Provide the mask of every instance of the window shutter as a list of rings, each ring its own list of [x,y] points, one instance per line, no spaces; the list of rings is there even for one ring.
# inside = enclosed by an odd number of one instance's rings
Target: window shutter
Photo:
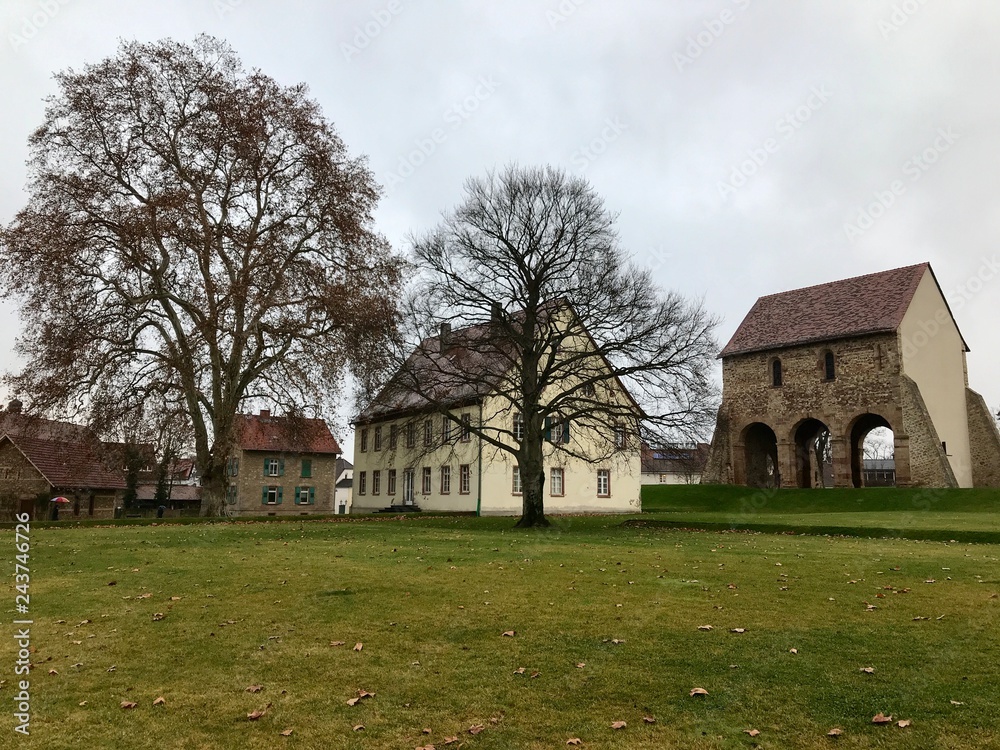
[[[262,504],[265,505],[267,504],[268,496],[268,487],[263,485],[262,490]]]
[[[302,477],[309,478],[312,476],[311,470],[312,466],[312,462],[311,459],[302,459],[301,464],[302,468],[301,473]]]
[[[279,460],[279,470],[278,474],[279,476],[283,476],[284,472],[284,464],[285,462],[283,458]]]
[[[233,459],[233,476],[237,476],[238,475],[240,459],[238,457]]]
[[[283,501],[283,487],[278,486],[277,491],[277,504],[281,504]]]
[[[568,419],[567,419],[562,422],[562,441],[564,444],[569,443],[569,433],[570,423]]]
[[[294,490],[294,504],[298,505],[299,503],[299,499],[300,487],[296,486]]]
[[[310,487],[309,490],[309,504],[314,504],[315,502],[315,487]]]
[[[270,458],[265,458],[263,462],[263,476],[268,476],[268,471]]]
[[[547,441],[551,441],[551,417],[545,417],[544,422],[544,439]]]

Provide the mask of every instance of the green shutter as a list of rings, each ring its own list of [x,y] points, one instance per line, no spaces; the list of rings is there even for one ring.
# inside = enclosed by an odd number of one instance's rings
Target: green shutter
[[[239,464],[240,460],[238,457],[233,459],[233,476],[237,476],[239,471]]]
[[[268,487],[263,485],[262,490],[262,504],[265,505],[267,504],[268,494]]]
[[[311,459],[302,459],[301,466],[301,476],[304,478],[311,478]]]
[[[279,469],[278,474],[279,476],[283,476],[284,472],[284,464],[285,462],[283,458],[279,460]]]
[[[309,504],[314,504],[315,502],[315,487],[310,487],[309,490]]]
[[[269,458],[265,458],[263,462],[263,476],[268,476]]]
[[[277,491],[277,504],[282,504],[283,500],[283,487],[278,486]]]
[[[294,498],[294,502],[297,506],[299,503],[299,499],[300,487],[296,486],[294,491],[295,493]]]
[[[569,443],[570,438],[569,435],[569,431],[570,423],[568,419],[563,421],[563,443]]]
[[[544,439],[547,441],[551,441],[551,417],[545,417],[544,422]]]

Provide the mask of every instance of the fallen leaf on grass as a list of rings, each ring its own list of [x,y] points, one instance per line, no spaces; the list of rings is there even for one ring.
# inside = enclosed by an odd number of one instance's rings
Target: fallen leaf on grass
[[[253,693],[258,693],[262,691],[264,685],[249,685],[245,690],[246,692]]]
[[[711,625],[702,625],[697,627],[699,628],[697,629],[704,631],[709,631],[713,630],[713,626]]]
[[[132,709],[136,708],[138,704],[135,702],[124,700],[119,704],[122,709]]]
[[[107,672],[110,673],[115,672],[116,670],[116,665],[112,665],[112,666],[108,668]]]
[[[579,738],[571,738],[566,741],[566,745],[579,746],[583,744],[582,740]]]
[[[428,735],[432,734],[432,730],[429,728],[424,728],[422,731],[422,733]]]
[[[352,727],[352,731],[359,732],[357,731],[362,731],[366,728],[363,724],[359,724]]]
[[[797,654],[798,652],[797,648],[791,648],[790,650],[789,648],[789,653],[793,654]]]
[[[362,651],[363,647],[363,643],[361,642],[357,642],[359,643],[356,643],[353,649],[354,651],[358,652]]]
[[[59,674],[58,671],[54,669],[50,669],[48,673],[50,675],[57,675]]]
[[[514,630],[509,630],[511,631],[506,631],[501,634],[502,637],[515,637],[516,633]]]
[[[736,633],[739,634],[747,632],[745,628],[733,628],[729,631],[732,633]]]
[[[477,735],[485,729],[484,725],[478,724],[471,726],[468,730],[468,732],[473,735]]]
[[[266,714],[271,707],[273,705],[269,702],[266,706],[260,709],[257,709],[247,714],[247,720],[254,721],[259,719]]]
[[[165,705],[165,698],[161,696],[155,699],[152,704],[154,706]]]
[[[579,662],[574,666],[579,669],[583,669],[586,665],[586,663],[584,662]]]
[[[618,730],[623,729],[627,727],[627,722],[623,721],[616,721],[611,724],[611,728],[614,730]]]
[[[691,690],[689,694],[691,697],[700,696],[707,696],[709,693],[704,688],[696,687]]]
[[[88,701],[85,700],[78,703],[78,706],[86,706],[88,702]]]
[[[453,743],[459,742],[459,738],[456,736],[452,736],[444,738],[443,743],[445,745],[455,744]]]
[[[436,750],[435,746],[432,744],[424,746],[419,746],[414,750]]]
[[[880,712],[874,716],[871,721],[872,724],[879,725],[888,724],[892,722],[892,715],[887,716]]]
[[[742,730],[751,737],[757,737],[760,733],[760,731],[756,729],[744,729],[746,730]]]
[[[864,668],[860,668],[860,671],[867,674],[873,674],[875,670],[873,667],[862,667]]]
[[[655,724],[656,722],[655,718],[651,716],[643,716],[643,721],[648,724]]]
[[[833,728],[827,732],[827,737],[836,737],[842,735],[842,730],[838,728]]]
[[[294,733],[292,728],[288,728],[279,733],[283,736],[290,736]]]
[[[897,722],[897,726],[900,728],[905,728],[911,726],[912,722],[911,720],[901,720]]]
[[[154,613],[152,617],[153,621],[158,621],[162,620],[165,617],[164,613],[156,612],[158,613]]]
[[[960,705],[964,705],[964,702],[953,700],[951,700],[950,703],[957,706]]]
[[[329,645],[333,647],[337,647],[345,645],[345,641],[331,641]]]

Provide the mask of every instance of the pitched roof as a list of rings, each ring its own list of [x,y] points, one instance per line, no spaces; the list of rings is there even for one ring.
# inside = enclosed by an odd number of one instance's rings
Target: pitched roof
[[[236,445],[243,450],[252,451],[274,451],[299,453],[338,454],[342,452],[324,420],[316,419],[271,416],[265,409],[259,415],[237,415],[234,426]]]
[[[769,350],[827,340],[894,331],[899,327],[925,272],[931,271],[929,262],[851,278],[766,296],[759,298],[722,351],[719,357]]]
[[[641,472],[657,474],[664,473],[699,474],[703,471],[707,462],[710,446],[705,443],[699,443],[691,446],[664,446],[655,448],[643,445],[640,455]]]
[[[93,444],[88,442],[68,442],[42,439],[37,437],[7,434],[0,437],[0,441],[6,439],[18,448],[51,485],[56,488],[124,489],[127,484],[122,473],[106,468]]]
[[[18,412],[0,411],[0,434],[21,435],[40,439],[72,443],[78,442],[97,441],[96,436],[90,428],[72,423],[47,419]]]

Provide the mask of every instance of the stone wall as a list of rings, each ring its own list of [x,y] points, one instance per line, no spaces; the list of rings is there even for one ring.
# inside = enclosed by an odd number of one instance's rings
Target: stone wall
[[[901,401],[904,413],[904,426],[910,437],[908,447],[911,479],[910,485],[920,487],[958,487],[958,483],[944,450],[941,441],[928,412],[921,393],[915,381],[906,376],[901,376]]]
[[[972,461],[973,482],[975,487],[1000,487],[1000,436],[992,414],[981,395],[970,389],[966,390]]]
[[[24,507],[32,506],[34,518],[39,518],[38,512],[35,508],[37,500],[44,495],[47,503],[50,486],[48,482],[17,448],[8,439],[0,442],[0,520],[12,521],[24,502]]]
[[[334,503],[336,476],[336,456],[332,454],[305,454],[274,452],[243,451],[240,455],[236,475],[230,477],[231,493],[235,487],[235,496],[227,495],[227,506],[233,514],[242,516],[271,515],[289,516],[337,513]],[[312,503],[306,504],[296,503],[295,488],[310,488],[314,488]],[[264,470],[264,461],[271,458],[279,460],[282,470],[279,476],[266,476]],[[264,488],[281,488],[280,503],[270,504],[263,501]],[[311,477],[302,477],[303,460],[311,460]]]

